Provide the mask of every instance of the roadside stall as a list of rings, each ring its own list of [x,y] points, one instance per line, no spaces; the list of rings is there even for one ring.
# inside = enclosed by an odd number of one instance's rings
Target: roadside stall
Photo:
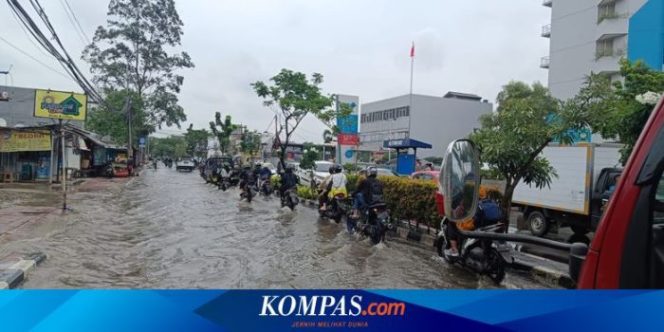
[[[0,170],[3,182],[26,181],[47,181],[50,176],[51,152],[51,132],[42,128],[0,128]]]

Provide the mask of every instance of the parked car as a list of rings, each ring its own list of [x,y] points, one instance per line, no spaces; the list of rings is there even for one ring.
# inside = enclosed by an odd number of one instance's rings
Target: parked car
[[[298,175],[302,184],[308,183],[310,184],[319,185],[329,174],[329,169],[334,163],[327,161],[315,161],[314,164],[315,165],[313,169],[301,169]]]
[[[425,180],[429,180],[437,182],[439,177],[439,171],[418,171],[413,173],[410,177],[413,179]]]
[[[176,162],[176,170],[179,171],[185,171],[190,172],[194,170],[196,166],[195,165],[193,161],[189,159],[183,159],[183,160]]]
[[[377,175],[380,176],[398,176],[400,175],[390,169],[386,168],[377,168]]]

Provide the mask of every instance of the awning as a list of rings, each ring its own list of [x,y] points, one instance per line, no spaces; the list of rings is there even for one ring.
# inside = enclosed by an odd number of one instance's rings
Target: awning
[[[401,149],[406,149],[410,148],[417,149],[431,149],[433,145],[410,138],[402,139],[388,140],[384,141],[383,146],[384,148]]]

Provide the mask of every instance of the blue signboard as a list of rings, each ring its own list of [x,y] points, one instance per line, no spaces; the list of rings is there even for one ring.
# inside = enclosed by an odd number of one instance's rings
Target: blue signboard
[[[356,114],[352,114],[345,117],[343,117],[337,118],[337,126],[339,127],[340,133],[345,134],[354,134],[358,132],[358,117]]]
[[[140,137],[139,140],[139,147],[145,147],[146,142],[146,138],[144,137]]]

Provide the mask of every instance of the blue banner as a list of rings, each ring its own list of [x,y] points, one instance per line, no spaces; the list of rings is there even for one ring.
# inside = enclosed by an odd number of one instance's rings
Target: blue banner
[[[275,331],[319,329],[373,331],[504,331],[512,330],[557,331],[589,330],[614,331],[662,331],[664,319],[660,312],[664,306],[664,291],[552,291],[492,290],[472,291],[452,290],[217,290],[13,290],[0,292],[0,319],[2,331]]]

